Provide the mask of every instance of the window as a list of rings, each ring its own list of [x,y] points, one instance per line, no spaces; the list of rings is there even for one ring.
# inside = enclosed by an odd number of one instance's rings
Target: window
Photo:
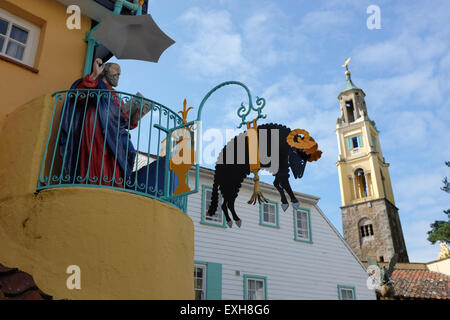
[[[278,203],[274,201],[268,200],[268,203],[261,203],[260,206],[260,225],[272,227],[277,228],[279,228],[278,204]]]
[[[194,284],[195,300],[222,300],[222,264],[209,262],[199,261],[195,260],[194,263]]]
[[[358,146],[358,142],[357,137],[352,137],[352,148],[358,148],[359,144]]]
[[[294,239],[297,241],[308,242],[312,243],[311,231],[310,218],[310,214],[309,209],[302,208],[298,208],[300,209],[294,210]]]
[[[201,220],[201,224],[203,224],[221,227],[226,227],[226,222],[223,216],[222,208],[221,208],[223,201],[222,197],[219,190],[218,206],[215,213],[211,216],[207,216],[207,212],[210,206],[212,197],[212,187],[204,185],[202,187],[202,207]]]
[[[354,172],[357,191],[357,198],[361,198],[368,197],[367,178],[365,174],[363,169],[359,168]]]
[[[206,266],[202,265],[196,265],[198,264],[194,265],[194,284],[195,296],[195,300],[205,300],[206,298]]]
[[[39,41],[40,29],[35,25],[14,15],[10,14],[7,10],[0,9],[0,54],[14,60],[30,66],[34,66],[35,57]]]
[[[338,285],[338,294],[339,300],[356,300],[355,293],[355,289],[354,287],[346,286],[342,286]]]
[[[366,237],[374,235],[373,230],[372,224],[368,224],[370,225],[365,225],[360,227],[362,237]]]
[[[267,284],[266,286],[267,279],[266,277],[249,275],[244,275],[244,300],[267,300]]]
[[[363,146],[362,142],[361,135],[357,135],[357,136],[347,138],[348,148],[350,150],[355,150]]]
[[[373,226],[372,222],[368,219],[367,218],[363,218],[359,223],[359,228],[361,236],[361,240],[367,239],[367,238],[371,239],[374,237],[370,238],[368,238],[374,235]]]
[[[346,107],[348,119],[349,123],[355,121],[355,111],[353,106],[353,102],[351,99],[350,101],[346,101]]]

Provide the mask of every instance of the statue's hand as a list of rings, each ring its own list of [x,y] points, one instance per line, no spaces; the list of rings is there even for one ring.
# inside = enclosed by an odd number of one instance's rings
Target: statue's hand
[[[147,114],[150,111],[151,107],[151,103],[150,105],[146,104],[143,104],[141,113],[142,113],[141,115],[142,117]],[[144,97],[139,91],[138,93],[137,91],[136,96],[144,98]],[[135,111],[138,113],[141,111],[138,109]]]
[[[98,58],[94,61],[93,66],[93,70],[90,76],[91,80],[94,80],[98,78],[98,77],[103,71],[105,67],[105,65],[101,59],[99,58]]]

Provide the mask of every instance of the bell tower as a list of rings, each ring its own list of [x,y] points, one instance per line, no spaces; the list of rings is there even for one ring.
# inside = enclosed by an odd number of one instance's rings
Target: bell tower
[[[379,140],[379,133],[374,122],[369,118],[365,101],[365,93],[352,82],[347,60],[343,66],[346,67],[346,83],[344,89],[338,96],[341,114],[336,123],[336,132],[339,149],[338,160],[336,164],[338,171],[342,204],[341,208],[344,238],[361,261],[367,261],[367,256],[375,258],[381,262],[388,261],[397,252],[399,262],[409,262],[397,208],[395,204],[388,168],[389,164],[385,162]]]

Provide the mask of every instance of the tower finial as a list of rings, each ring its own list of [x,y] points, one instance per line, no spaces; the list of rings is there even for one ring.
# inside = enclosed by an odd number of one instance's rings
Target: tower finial
[[[348,69],[348,63],[350,62],[351,58],[352,57],[350,57],[346,59],[344,65],[341,66],[346,68],[346,72],[345,73],[346,75],[350,75],[350,71]]]
[[[348,65],[351,59],[350,57],[348,58],[347,58],[342,66],[346,68],[345,74],[346,76],[346,84],[343,91],[341,92],[344,92],[353,89],[359,89],[353,83],[351,79],[351,74],[348,68]]]

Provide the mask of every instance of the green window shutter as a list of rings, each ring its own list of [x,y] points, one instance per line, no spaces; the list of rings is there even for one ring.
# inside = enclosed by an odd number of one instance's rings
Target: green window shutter
[[[206,291],[206,300],[222,300],[222,265],[217,263],[213,263],[207,262],[207,268]]]
[[[350,151],[352,148],[352,142],[351,138],[347,138],[348,148]]]
[[[360,147],[364,146],[362,144],[362,140],[360,135],[357,136],[358,142],[358,146]]]

